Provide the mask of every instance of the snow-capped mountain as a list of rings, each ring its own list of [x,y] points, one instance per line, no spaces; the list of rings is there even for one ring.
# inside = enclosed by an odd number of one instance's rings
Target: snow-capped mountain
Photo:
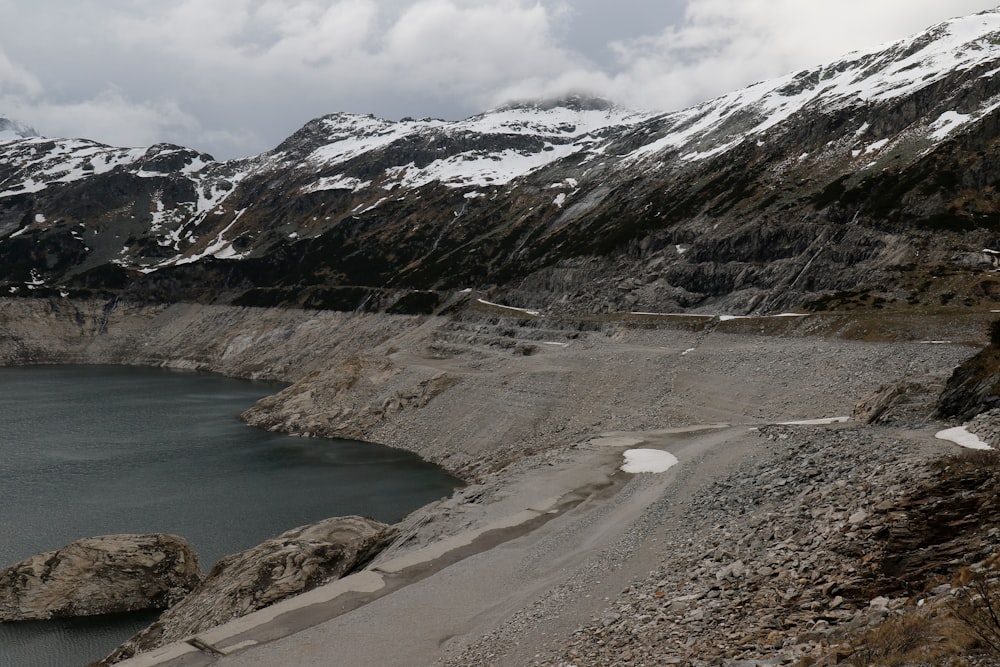
[[[513,304],[554,311],[716,309],[766,310],[810,303],[815,307],[893,303],[910,305],[945,299],[973,303],[994,298],[992,286],[962,298],[962,280],[934,283],[942,273],[974,279],[1000,259],[997,139],[1000,104],[1000,9],[939,24],[920,35],[729,94],[684,111],[655,114],[634,112],[588,97],[510,105],[461,121],[387,119],[339,113],[313,120],[269,153],[226,163],[178,146],[120,149],[80,140],[21,138],[0,147],[0,279],[12,293],[123,293],[150,299],[211,299],[250,304],[328,307],[390,307],[409,290],[432,290],[443,296],[468,287],[487,289]]]

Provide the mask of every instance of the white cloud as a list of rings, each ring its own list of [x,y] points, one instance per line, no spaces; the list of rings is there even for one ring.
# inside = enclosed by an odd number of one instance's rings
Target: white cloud
[[[0,49],[0,94],[36,95],[43,89],[39,80],[24,68],[12,62],[4,52]]]
[[[383,72],[396,72],[403,85],[418,89],[430,87],[444,94],[466,95],[481,100],[492,96],[491,91],[512,81],[539,74],[554,76],[573,65],[574,55],[556,45],[552,32],[549,10],[541,5],[512,0],[489,3],[463,3],[452,0],[421,0],[405,11],[388,31],[384,41],[384,49],[372,63],[384,66]]]
[[[136,102],[127,98],[121,90],[110,87],[91,98],[67,103],[58,103],[39,98],[0,97],[0,108],[4,108],[7,114],[19,119],[30,119],[30,124],[43,128],[48,136],[91,138],[115,137],[115,145],[132,146],[144,146],[163,141],[173,135],[185,134],[198,128],[198,122],[193,116],[183,111],[173,101],[147,102]]]
[[[46,134],[88,135],[107,143],[130,144],[169,140],[225,156],[270,149],[312,117],[337,111],[370,112],[390,118],[431,115],[458,118],[508,100],[584,91],[600,93],[627,105],[656,109],[677,109],[759,80],[781,75],[918,31],[940,20],[989,8],[990,0],[809,0],[688,0],[680,12],[681,0],[622,0],[611,10],[603,0],[185,0],[144,4],[131,0],[48,0],[44,4],[0,0],[0,113],[12,114]]]

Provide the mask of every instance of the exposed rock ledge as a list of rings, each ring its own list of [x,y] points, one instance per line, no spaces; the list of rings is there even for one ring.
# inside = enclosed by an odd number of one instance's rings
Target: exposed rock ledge
[[[39,620],[66,617],[85,616],[165,608],[180,599],[199,583],[201,575],[197,557],[185,540],[177,536],[160,534],[144,535],[125,534],[82,539],[56,551],[38,554],[0,571],[0,621]]]
[[[193,592],[167,611],[153,624],[126,642],[99,664],[109,665],[171,642],[178,641],[275,603],[357,570],[374,558],[393,536],[393,530],[388,526],[372,519],[354,516],[333,518],[290,530],[245,551],[222,558]]]

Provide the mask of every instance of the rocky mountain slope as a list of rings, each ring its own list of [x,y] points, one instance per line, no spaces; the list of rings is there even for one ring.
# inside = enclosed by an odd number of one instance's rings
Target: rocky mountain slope
[[[1000,283],[989,274],[1000,259],[1000,239],[996,232],[998,167],[996,138],[1000,104],[1000,9],[943,23],[911,38],[757,85],[679,112],[642,115],[587,97],[513,105],[456,123],[429,119],[394,121],[340,113],[313,120],[268,154],[223,163],[195,150],[163,144],[144,149],[120,149],[78,139],[22,138],[0,144],[0,288],[12,294],[123,294],[146,301],[188,300],[343,309],[433,311],[466,287],[487,290],[507,303],[555,312],[700,309],[754,312],[806,306],[816,309],[880,305],[975,305],[1000,299]]]

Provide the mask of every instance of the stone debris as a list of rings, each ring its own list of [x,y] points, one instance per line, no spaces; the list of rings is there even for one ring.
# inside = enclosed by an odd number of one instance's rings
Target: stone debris
[[[966,426],[966,430],[976,435],[981,440],[995,449],[1000,448],[1000,409],[994,409],[980,414],[970,421]]]
[[[770,425],[759,432],[769,443],[770,455],[699,492],[684,517],[690,530],[666,542],[661,566],[623,592],[600,617],[577,629],[558,651],[540,653],[534,664],[539,667],[582,667],[600,665],[733,665],[761,667],[766,665],[845,664],[857,651],[848,641],[889,618],[920,607],[941,605],[955,594],[951,583],[927,584],[949,579],[962,564],[969,565],[1000,548],[997,529],[988,530],[990,520],[975,517],[985,528],[966,531],[956,528],[945,499],[935,494],[952,478],[929,465],[918,444],[865,428],[806,430]],[[944,515],[951,537],[937,534],[922,520]],[[909,555],[909,580],[895,572],[902,555]],[[467,664],[492,664],[473,657]],[[981,480],[968,480],[971,487],[982,486]]]

